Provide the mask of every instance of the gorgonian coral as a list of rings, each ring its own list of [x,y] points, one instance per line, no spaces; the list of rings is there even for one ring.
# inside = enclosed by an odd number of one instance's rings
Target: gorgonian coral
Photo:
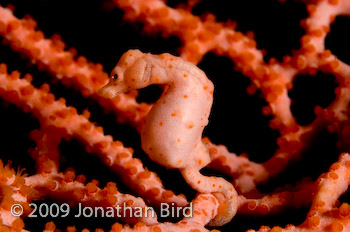
[[[106,44],[104,61],[111,70],[121,55],[133,46],[154,53],[174,52],[172,48],[174,36],[183,43],[176,56],[166,55],[168,70],[173,58],[192,63],[186,71],[193,70],[194,76],[200,76],[196,65],[219,72],[221,60],[207,64],[200,63],[208,52],[230,58],[236,71],[232,79],[242,74],[251,81],[246,91],[256,99],[259,92],[267,104],[262,109],[262,114],[270,118],[269,128],[278,132],[277,147],[273,154],[265,155],[266,160],[259,162],[249,159],[246,154],[235,155],[236,141],[225,145],[217,145],[221,139],[229,136],[227,131],[206,132],[204,138],[199,137],[192,143],[205,149],[210,158],[209,166],[216,176],[223,175],[232,179],[232,185],[238,194],[232,194],[237,208],[235,216],[222,230],[234,230],[240,228],[263,231],[349,231],[350,208],[346,200],[350,176],[350,157],[348,153],[350,137],[349,129],[350,67],[324,45],[336,16],[350,14],[350,3],[345,0],[323,0],[298,2],[309,12],[301,22],[305,31],[298,46],[282,58],[266,60],[265,50],[259,48],[252,32],[243,33],[238,31],[234,22],[220,22],[211,14],[197,16],[202,3],[195,1],[179,4],[174,8],[159,0],[115,0],[96,4],[105,10],[89,9],[84,19],[113,24],[112,15],[123,15],[123,22],[142,23],[147,34],[132,43],[135,33],[126,29],[132,25],[115,25],[116,34],[109,37],[104,34],[88,37],[90,28],[101,31],[115,30],[113,27],[94,26],[83,21],[79,27],[59,23],[61,28],[71,28],[70,33],[49,38],[46,34],[56,30],[52,24],[42,30],[37,29],[46,19],[40,19],[38,25],[31,16],[20,17],[26,10],[25,3],[13,3],[19,7],[19,14],[3,4],[0,9],[0,34],[4,40],[2,63],[0,67],[0,95],[7,108],[15,107],[32,115],[34,119],[27,129],[13,132],[18,136],[25,134],[33,143],[29,145],[14,138],[18,147],[29,148],[30,160],[25,153],[18,158],[10,156],[19,148],[1,151],[9,154],[2,161],[14,160],[12,166],[28,169],[24,172],[12,170],[9,165],[1,164],[1,230],[33,230],[30,202],[42,206],[42,200],[48,199],[71,208],[99,209],[100,220],[108,213],[113,216],[113,223],[93,226],[113,231],[206,231],[214,228],[206,226],[215,216],[227,214],[226,195],[220,195],[214,179],[198,172],[209,162],[196,152],[163,158],[146,150],[156,143],[174,138],[156,129],[154,124],[146,124],[147,116],[157,104],[143,102],[135,90],[107,99],[97,93],[118,70],[114,70],[111,75],[104,71],[102,64],[89,61],[99,59],[94,46]],[[332,76],[337,84],[333,89],[336,95],[327,106],[316,106],[314,120],[305,124],[297,120],[292,109],[291,96],[298,76],[307,75],[319,77],[320,73]],[[316,140],[325,130],[337,136],[337,151],[326,150],[310,163],[315,167],[305,167],[314,170],[326,160],[327,168],[322,167],[312,179],[301,179],[291,187],[288,178],[299,175],[290,167],[314,152],[311,147],[324,145]],[[222,99],[218,97],[223,90],[229,92],[236,88],[229,85],[224,89],[219,86],[215,72],[205,74],[214,83],[215,91],[208,84],[200,85],[214,96],[213,115],[216,111],[215,105],[221,102],[225,109],[221,115],[209,118],[209,126],[227,115],[232,115],[229,123],[234,123],[234,114],[244,114],[244,110],[232,107],[231,103],[242,99]],[[191,104],[165,117],[159,123],[169,124],[178,112],[195,110],[193,117],[204,108],[191,98],[197,89],[187,94],[182,91],[192,86],[188,83],[177,86],[181,94],[172,100],[172,106],[180,99],[188,99]],[[308,211],[299,222],[289,217],[285,222],[260,222],[249,224],[249,220],[266,215],[281,215],[292,208],[304,208]],[[64,229],[64,224],[68,224],[67,231],[85,228],[84,223],[69,222],[53,217],[40,216],[38,221],[45,222],[45,231]],[[142,153],[136,131],[140,132],[145,152],[154,160],[169,168],[180,168],[186,180],[198,193],[188,188],[179,174],[156,165]],[[171,205],[174,210],[191,206],[194,214],[186,218],[186,211],[172,217],[160,215],[162,204]],[[79,38],[89,57],[79,56],[80,41],[71,42],[77,49],[66,49],[66,44],[75,39],[68,35],[81,28],[88,32]],[[4,122],[11,126],[20,125],[26,116],[10,111],[3,112]],[[151,78],[191,75],[180,71],[166,72],[161,70]],[[142,64],[122,64],[135,69],[130,76],[149,71]],[[115,208],[135,210],[137,215],[113,214]],[[277,179],[276,190],[261,190],[260,186]],[[99,157],[100,163],[94,160],[83,173],[84,159],[92,159],[87,154]],[[63,18],[65,13],[54,3],[39,1],[41,5],[55,7]],[[70,21],[73,25],[85,11],[82,7]],[[9,55],[8,47],[24,57],[24,61]],[[160,43],[152,38],[152,34],[171,38]],[[75,145],[86,148],[86,155],[78,156]],[[165,97],[169,82],[160,83],[160,79],[151,83],[162,84],[165,90],[160,99]],[[171,127],[176,135],[184,136],[179,122],[179,127]],[[120,50],[110,60],[109,46]],[[242,126],[253,123],[258,116],[252,115]],[[201,122],[183,122],[192,129]],[[69,144],[64,148],[65,141],[78,141],[80,145]],[[239,225],[241,215],[249,218]],[[16,69],[34,74],[21,75]],[[47,207],[54,208],[55,204],[48,200]],[[153,211],[147,211],[148,207],[154,207],[156,214],[152,216]],[[74,91],[68,93],[66,87],[73,87]],[[145,38],[151,38],[152,43],[144,42]],[[25,61],[34,65],[25,68]],[[13,215],[24,210],[21,217]],[[275,2],[280,6],[291,3]],[[122,123],[122,130],[114,127]],[[312,96],[314,90],[310,88],[308,93]],[[275,143],[261,137],[264,142]],[[176,145],[165,150],[173,151]],[[37,16],[46,16],[42,11]],[[72,156],[77,156],[76,161],[72,161]],[[41,80],[44,76],[51,80]]]

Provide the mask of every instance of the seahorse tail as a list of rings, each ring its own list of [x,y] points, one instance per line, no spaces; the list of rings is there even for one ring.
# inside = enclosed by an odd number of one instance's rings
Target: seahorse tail
[[[220,226],[225,224],[231,221],[237,211],[238,203],[238,197],[237,193],[232,184],[227,181],[223,178],[215,177],[210,177],[202,175],[199,171],[192,168],[185,168],[180,170],[182,175],[186,181],[191,187],[199,192],[204,193],[212,193],[218,200],[220,204],[218,211],[217,216],[210,221],[209,226]]]

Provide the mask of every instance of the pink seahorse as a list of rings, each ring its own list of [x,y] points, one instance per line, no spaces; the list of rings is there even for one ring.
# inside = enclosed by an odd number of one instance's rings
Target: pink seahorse
[[[167,53],[158,55],[145,54],[137,50],[128,50],[122,57],[112,72],[112,77],[107,85],[100,90],[101,95],[108,98],[114,98],[117,94],[134,89],[140,89],[153,84],[161,85],[165,87],[162,95],[150,110],[142,124],[141,133],[142,148],[152,160],[168,168],[178,169],[188,184],[197,191],[203,193],[213,193],[219,199],[220,205],[217,216],[209,224],[213,226],[220,226],[230,221],[237,211],[237,193],[231,184],[223,178],[203,176],[199,171],[211,162],[208,149],[202,141],[203,130],[207,124],[213,100],[214,85],[206,76],[204,72],[191,63]]]

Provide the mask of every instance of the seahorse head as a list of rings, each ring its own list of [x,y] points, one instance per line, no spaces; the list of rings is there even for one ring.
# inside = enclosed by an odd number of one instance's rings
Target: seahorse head
[[[151,72],[151,67],[149,63],[145,59],[146,55],[138,50],[130,50],[122,55],[118,63],[111,73],[111,77],[107,85],[100,89],[99,94],[104,97],[111,98],[115,97],[118,93],[126,92],[132,89],[138,89],[143,88],[149,85],[150,78]]]

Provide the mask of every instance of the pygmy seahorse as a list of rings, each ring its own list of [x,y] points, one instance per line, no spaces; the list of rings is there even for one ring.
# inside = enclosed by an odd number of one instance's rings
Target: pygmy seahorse
[[[237,193],[231,184],[223,178],[203,176],[199,170],[211,163],[208,148],[202,141],[203,130],[208,123],[208,119],[213,101],[214,86],[202,70],[193,64],[182,59],[166,53],[158,55],[145,54],[137,50],[128,50],[121,58],[112,72],[112,76],[108,84],[99,91],[100,95],[109,98],[114,98],[117,94],[134,89],[140,89],[155,84],[164,86],[163,94],[156,102],[147,115],[141,126],[141,140],[142,148],[152,160],[168,168],[178,169],[188,184],[198,192],[215,194],[220,203],[218,214],[209,224],[213,226],[218,226],[228,223],[237,212]]]

